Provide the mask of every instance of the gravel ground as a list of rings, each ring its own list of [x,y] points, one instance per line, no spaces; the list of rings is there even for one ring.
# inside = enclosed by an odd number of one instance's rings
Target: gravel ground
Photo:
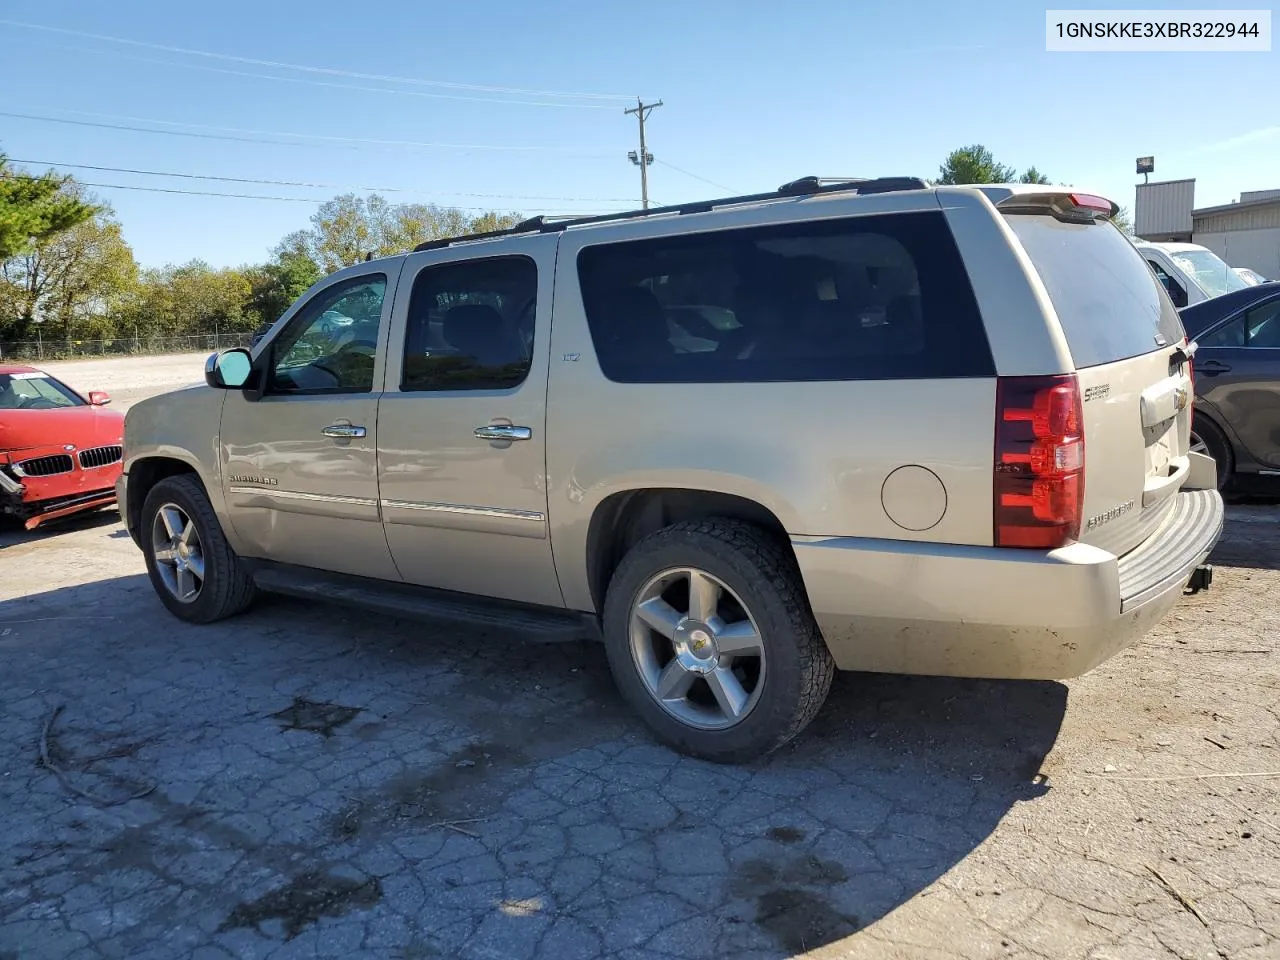
[[[799,740],[763,762],[735,769],[688,760],[655,745],[618,700],[597,646],[537,647],[281,599],[265,599],[242,618],[202,629],[175,622],[154,597],[139,552],[110,513],[0,541],[0,957],[230,957],[668,958],[893,957],[958,958],[1278,958],[1280,951],[1280,506],[1232,505],[1212,591],[1186,598],[1150,637],[1082,679],[1068,683],[1011,683],[842,675],[822,715]]]
[[[126,410],[133,403],[159,393],[204,382],[203,367],[207,353],[145,356],[49,362],[38,364],[39,368],[85,394],[93,390],[104,390],[112,396],[112,409]]]

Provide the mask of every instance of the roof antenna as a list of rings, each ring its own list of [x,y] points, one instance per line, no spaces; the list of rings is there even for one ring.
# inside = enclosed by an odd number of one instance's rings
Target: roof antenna
[[[364,260],[364,262],[370,262],[373,258],[373,252],[371,251],[366,253]]]

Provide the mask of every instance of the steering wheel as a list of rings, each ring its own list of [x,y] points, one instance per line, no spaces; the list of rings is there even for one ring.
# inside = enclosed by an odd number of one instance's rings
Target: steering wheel
[[[356,356],[372,360],[376,357],[376,342],[369,340],[353,340],[343,345],[334,353],[311,362],[310,366],[323,371],[334,377],[341,384],[343,374],[324,361],[330,361],[341,368],[348,357]]]
[[[59,406],[56,402],[44,397],[34,397],[23,401],[18,405],[17,409],[53,409]]]

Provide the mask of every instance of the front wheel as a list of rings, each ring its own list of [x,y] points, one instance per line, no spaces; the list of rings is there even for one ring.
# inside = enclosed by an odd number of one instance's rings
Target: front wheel
[[[827,697],[835,666],[815,624],[794,557],[763,530],[735,520],[705,520],[674,524],[644,539],[628,552],[609,584],[605,607],[604,634],[611,671],[623,696],[662,740],[679,751],[716,762],[744,762],[766,754],[792,739],[809,724]]]
[[[157,594],[168,610],[178,618],[191,623],[211,623],[237,614],[249,606],[256,592],[251,578],[228,543],[202,485],[193,475],[179,475],[162,480],[147,494],[142,511],[141,541],[148,573]]]

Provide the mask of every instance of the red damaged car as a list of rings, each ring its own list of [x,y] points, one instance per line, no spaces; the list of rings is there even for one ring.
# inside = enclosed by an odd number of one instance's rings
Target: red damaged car
[[[114,483],[120,475],[124,416],[104,408],[111,400],[105,393],[93,392],[86,397],[44,372],[31,367],[0,365],[0,517],[16,518],[28,529],[72,514],[111,505],[115,500]]]

